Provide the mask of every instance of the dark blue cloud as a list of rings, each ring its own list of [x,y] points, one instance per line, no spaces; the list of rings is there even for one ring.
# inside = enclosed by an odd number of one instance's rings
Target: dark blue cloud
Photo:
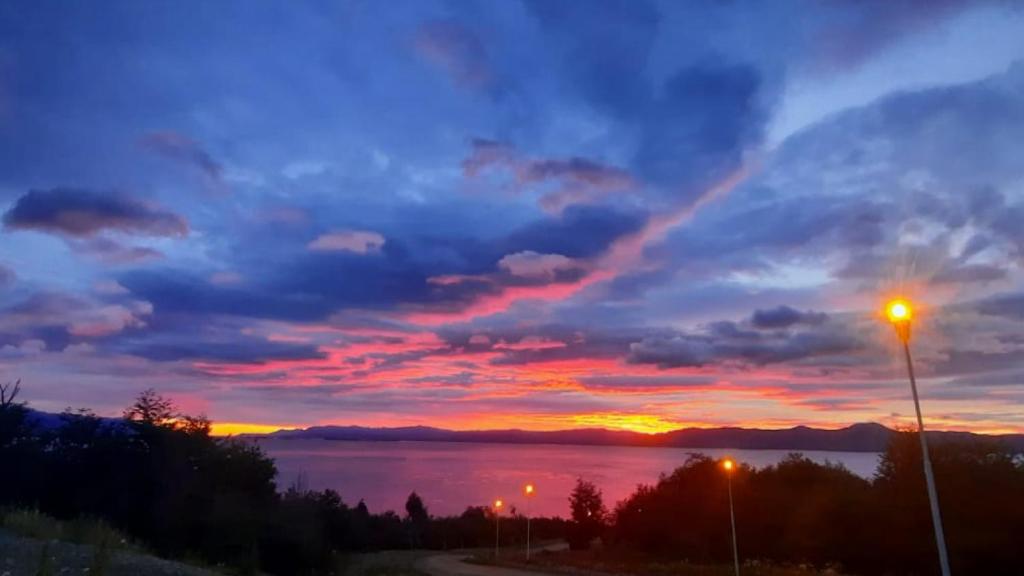
[[[646,218],[642,213],[595,206],[567,208],[561,215],[541,218],[492,240],[437,234],[430,236],[388,237],[379,252],[366,254],[312,251],[298,242],[288,245],[288,237],[252,238],[256,246],[240,247],[236,257],[245,282],[236,286],[219,286],[192,272],[171,269],[130,271],[120,276],[120,282],[139,298],[151,302],[158,313],[171,311],[286,319],[304,321],[320,319],[342,309],[392,310],[403,305],[434,306],[447,310],[458,309],[506,287],[576,282],[587,273],[583,266],[571,265],[543,277],[525,277],[502,270],[498,264],[504,257],[525,252],[560,255],[569,258],[588,258],[603,254],[616,239],[640,229]],[[453,274],[470,276],[461,281],[449,283],[431,282],[431,278]],[[265,251],[254,249],[266,242],[273,244]]]
[[[19,346],[33,340],[37,340],[43,343],[44,350],[52,352],[60,352],[79,339],[72,336],[66,326],[50,324],[41,324],[16,332],[7,332],[0,330],[0,347],[7,346]]]
[[[848,335],[837,333],[806,333],[802,332],[785,337],[761,338],[748,342],[737,342],[697,335],[682,334],[668,338],[651,337],[632,344],[628,358],[631,363],[642,364],[655,364],[661,368],[695,367],[733,363],[744,365],[762,366],[779,363],[800,361],[823,356],[838,356],[857,352],[863,348],[862,343]]]
[[[1014,292],[995,295],[977,302],[973,305],[980,314],[996,317],[1009,318],[1024,320],[1024,292]]]
[[[12,230],[36,230],[78,237],[87,237],[106,230],[157,236],[185,236],[188,232],[188,225],[183,218],[171,212],[156,208],[123,194],[73,188],[55,188],[48,190],[32,190],[21,197],[3,218],[5,228]]]
[[[224,314],[261,318],[270,318],[309,321],[326,317],[333,309],[325,299],[317,295],[276,293],[266,288],[216,286],[207,280],[179,270],[163,269],[131,271],[120,276],[117,281],[133,294],[151,303],[157,316],[165,313]]]
[[[638,364],[654,364],[661,368],[693,367],[727,364],[754,366],[794,362],[805,362],[816,358],[854,355],[865,349],[866,345],[851,327],[829,319],[823,313],[798,313],[795,319],[790,313],[791,307],[758,314],[743,322],[721,321],[714,322],[697,331],[677,331],[673,333],[648,336],[630,345],[628,361]],[[773,328],[769,332],[758,328]]]
[[[213,182],[220,183],[224,171],[222,165],[217,161],[195,141],[181,134],[174,132],[156,132],[147,135],[141,140],[141,144],[146,148],[175,161],[181,162],[198,170]]]
[[[545,254],[559,254],[573,258],[585,258],[594,256],[604,252],[614,240],[640,229],[646,218],[644,214],[633,211],[629,212],[598,206],[572,206],[565,210],[560,217],[545,219],[526,226],[510,234],[498,244],[506,255],[527,250]]]
[[[257,364],[273,361],[290,361],[323,359],[327,356],[315,346],[275,342],[257,338],[234,335],[229,341],[212,341],[201,336],[194,338],[180,338],[178,342],[144,341],[138,344],[122,346],[122,350],[126,353],[159,362],[184,360],[249,364]]]
[[[615,0],[591,3],[560,1],[530,0],[526,4],[550,37],[551,45],[562,51],[560,65],[586,100],[617,115],[626,117],[635,116],[644,108],[650,98],[651,86],[646,73],[646,66],[656,38],[661,16],[654,4],[645,0]]]
[[[815,325],[823,323],[827,318],[826,314],[818,312],[802,312],[788,306],[780,306],[774,309],[756,310],[751,317],[751,323],[754,327],[768,329],[788,328],[797,324]]]
[[[743,151],[760,140],[768,115],[760,92],[762,81],[759,71],[751,66],[723,62],[684,68],[668,79],[659,96],[647,111],[643,123],[644,137],[637,151],[634,162],[638,171],[651,181],[659,185],[676,189],[685,184],[697,187],[715,182],[739,166]],[[684,188],[683,192],[695,193]]]
[[[931,281],[937,284],[956,284],[985,283],[1005,279],[1008,275],[1007,271],[1003,266],[988,264],[955,264],[947,266],[932,276]]]

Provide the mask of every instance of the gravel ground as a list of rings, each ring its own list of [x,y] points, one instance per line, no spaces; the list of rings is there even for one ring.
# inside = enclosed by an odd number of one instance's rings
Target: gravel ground
[[[0,576],[98,576],[210,576],[220,576],[214,572],[133,552],[111,551],[105,563],[95,547],[56,541],[46,542],[34,539],[16,537],[0,531]]]

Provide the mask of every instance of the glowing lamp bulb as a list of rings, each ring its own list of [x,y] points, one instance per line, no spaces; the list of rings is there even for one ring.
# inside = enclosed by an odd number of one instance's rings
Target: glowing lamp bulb
[[[733,470],[734,466],[734,462],[730,459],[726,459],[722,464],[723,468],[727,471],[730,472]]]
[[[886,311],[889,321],[895,323],[907,322],[911,320],[912,314],[912,310],[910,305],[907,301],[896,299],[887,304]]]
[[[503,505],[503,501],[500,499],[499,499],[494,502],[494,507],[497,509],[501,509]]]
[[[535,489],[533,484],[527,484],[524,489],[526,494],[528,495],[532,495],[533,494]]]

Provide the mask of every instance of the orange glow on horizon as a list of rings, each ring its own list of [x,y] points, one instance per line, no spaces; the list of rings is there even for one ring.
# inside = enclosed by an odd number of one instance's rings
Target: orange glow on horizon
[[[479,431],[517,429],[528,431],[559,431],[583,428],[595,428],[613,431],[629,431],[645,434],[654,434],[684,429],[703,429],[725,427],[770,430],[788,429],[800,424],[823,430],[834,430],[847,427],[856,422],[770,421],[718,422],[694,422],[672,421],[653,415],[595,413],[591,414],[562,415],[512,414],[497,420],[491,415],[471,415],[467,418],[456,421],[448,417],[440,421],[431,421],[420,418],[366,421],[320,421],[290,425],[235,422],[211,422],[211,435],[220,437],[244,434],[267,434],[282,430],[293,430],[320,425],[348,425],[372,427],[432,426],[457,431]],[[976,422],[959,422],[947,419],[925,419],[930,427],[944,430],[970,432],[983,435],[1016,434],[1024,432],[1022,428],[1009,427],[1002,424],[983,426]],[[891,428],[900,428],[902,423],[881,419],[875,420]]]
[[[289,430],[298,428],[298,426],[234,422],[213,422],[211,425],[211,435],[216,436],[229,436],[241,434],[266,434],[282,430]]]

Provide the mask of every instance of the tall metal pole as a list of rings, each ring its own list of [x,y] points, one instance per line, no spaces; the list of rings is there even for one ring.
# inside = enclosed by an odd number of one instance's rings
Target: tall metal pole
[[[734,512],[733,499],[731,485],[731,472],[727,474],[727,480],[729,500],[730,510],[730,516],[732,531],[732,539],[734,559],[735,576],[740,576],[738,554],[737,540],[735,519]]]
[[[527,503],[527,522],[526,545],[526,561],[529,562],[530,558],[531,547],[530,536],[530,520],[531,520],[529,507],[529,503]]]
[[[500,532],[500,510],[498,510],[495,515],[496,521],[496,530],[495,553],[495,560],[497,560],[499,552]]]
[[[930,504],[931,512],[941,571],[942,576],[950,576],[950,572],[943,528],[937,494],[924,426],[919,401],[909,344],[909,325],[905,331],[900,331],[899,335],[903,343],[907,368],[911,386],[915,409],[922,452],[924,470]]]

